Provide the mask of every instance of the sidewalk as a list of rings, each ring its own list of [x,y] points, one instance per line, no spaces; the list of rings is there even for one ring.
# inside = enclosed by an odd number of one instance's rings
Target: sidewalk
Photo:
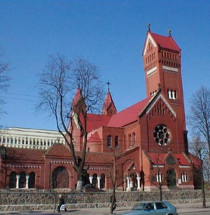
[[[35,211],[15,212],[17,211],[11,212],[6,211],[4,212],[0,212],[0,214],[15,215],[20,215],[18,214],[27,215],[31,214],[36,215],[109,215],[109,208],[86,208],[82,209],[79,209],[71,210],[67,212],[59,213],[51,211]],[[190,212],[197,212],[201,214],[201,212],[208,212],[208,210],[210,215],[210,202],[207,202],[207,208],[203,208],[202,205],[202,203],[184,204],[178,204],[180,205],[173,204],[176,206],[178,214],[182,215],[183,214],[190,214]],[[120,214],[127,211],[131,209],[131,207],[119,207],[121,208],[117,208],[114,212],[114,214]]]

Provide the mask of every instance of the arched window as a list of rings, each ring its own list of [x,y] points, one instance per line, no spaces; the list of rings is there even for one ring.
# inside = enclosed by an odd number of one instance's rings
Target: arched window
[[[128,145],[130,148],[131,144],[131,134],[129,134],[128,137]]]
[[[108,135],[107,138],[107,148],[111,148],[112,146],[111,139],[111,135]]]
[[[119,143],[118,136],[115,136],[115,148],[119,148]]]
[[[183,182],[187,182],[187,176],[186,172],[183,172],[181,175],[181,181]]]
[[[135,146],[136,144],[136,134],[134,132],[132,135],[132,145]]]
[[[16,172],[11,172],[10,176],[9,187],[10,188],[16,188]]]
[[[101,174],[100,187],[101,189],[105,188],[105,174]]]
[[[69,176],[68,172],[65,167],[60,167],[62,166],[55,168],[52,174],[52,187],[55,188],[69,188]]]
[[[28,183],[29,185],[28,184],[29,188],[35,188],[35,173],[33,172],[32,171],[29,175],[29,181]]]
[[[96,189],[97,181],[97,174],[93,174],[92,184],[94,188],[95,187]]]
[[[19,183],[19,188],[25,188],[26,186],[26,176],[25,172],[21,172],[20,174]]]

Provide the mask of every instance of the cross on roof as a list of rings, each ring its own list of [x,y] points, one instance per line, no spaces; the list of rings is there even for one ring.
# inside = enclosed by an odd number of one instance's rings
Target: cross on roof
[[[108,92],[110,92],[110,87],[109,87],[111,84],[109,81],[106,83],[108,87]]]
[[[150,31],[151,24],[149,22],[147,26],[148,27],[148,31]]]

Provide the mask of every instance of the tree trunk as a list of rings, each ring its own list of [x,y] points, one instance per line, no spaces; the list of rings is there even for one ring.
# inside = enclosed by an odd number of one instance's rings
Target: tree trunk
[[[205,184],[203,172],[203,161],[201,161],[201,170],[202,184],[202,196],[203,204],[203,208],[206,208],[206,204],[205,189]]]
[[[162,184],[160,182],[159,186],[160,196],[160,201],[162,201]]]
[[[111,202],[110,209],[110,214],[113,214],[113,212],[116,208],[116,201],[115,190],[114,188],[112,194],[110,198]]]
[[[206,203],[205,190],[205,183],[203,175],[203,171],[202,173],[202,196],[203,204],[203,208],[206,208]]]
[[[81,180],[80,178],[77,182],[76,191],[82,192],[83,184],[82,178]]]

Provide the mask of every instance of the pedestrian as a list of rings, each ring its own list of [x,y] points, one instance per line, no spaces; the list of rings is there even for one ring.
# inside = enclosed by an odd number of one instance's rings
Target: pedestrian
[[[58,213],[59,212],[64,211],[66,211],[65,202],[62,194],[59,194],[59,204],[57,208]]]

